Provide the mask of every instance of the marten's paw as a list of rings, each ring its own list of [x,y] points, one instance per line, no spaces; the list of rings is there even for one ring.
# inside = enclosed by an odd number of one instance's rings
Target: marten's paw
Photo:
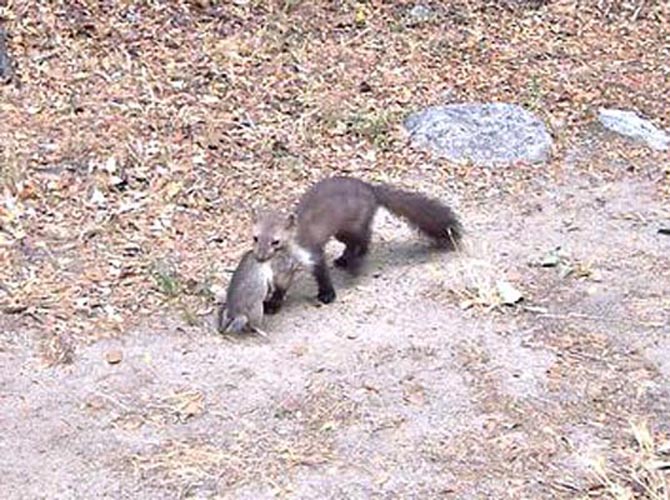
[[[335,300],[336,296],[335,290],[332,288],[324,290],[319,290],[318,295],[318,300],[323,303],[326,304],[333,302]]]
[[[333,263],[336,267],[345,269],[349,267],[349,262],[346,256],[344,254],[339,257],[335,259]]]

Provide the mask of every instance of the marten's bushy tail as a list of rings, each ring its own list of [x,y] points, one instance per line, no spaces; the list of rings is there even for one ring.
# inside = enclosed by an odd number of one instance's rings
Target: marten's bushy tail
[[[432,239],[439,245],[452,250],[457,248],[462,236],[462,226],[454,212],[449,207],[434,199],[429,198],[419,193],[406,191],[383,184],[372,185],[377,202],[395,214],[405,218],[412,225],[416,227]]]

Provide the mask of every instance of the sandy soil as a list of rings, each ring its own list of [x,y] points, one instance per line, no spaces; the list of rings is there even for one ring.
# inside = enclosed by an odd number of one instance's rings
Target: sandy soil
[[[530,180],[526,192],[452,201],[468,228],[469,254],[438,254],[402,222],[383,212],[377,216],[374,247],[364,272],[355,279],[334,270],[339,296],[331,306],[316,305],[312,280],[303,276],[292,291],[285,309],[266,323],[271,339],[223,339],[210,328],[187,327],[171,318],[157,318],[142,329],[77,349],[72,364],[43,367],[28,336],[6,326],[0,342],[0,490],[5,498],[383,498],[552,498],[607,497],[607,491],[593,471],[592,460],[603,457],[626,485],[626,470],[638,452],[629,423],[644,420],[661,440],[670,433],[669,358],[670,237],[656,233],[670,215],[653,181],[632,174],[608,181],[575,172],[553,186]],[[483,262],[496,279],[504,277],[524,293],[525,301],[516,307],[461,307],[466,288]],[[573,272],[562,277],[561,268],[532,266],[559,245]]]

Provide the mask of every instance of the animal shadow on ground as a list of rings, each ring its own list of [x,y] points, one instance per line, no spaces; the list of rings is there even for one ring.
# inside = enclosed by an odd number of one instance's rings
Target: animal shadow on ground
[[[430,262],[447,256],[454,259],[458,252],[452,251],[447,251],[434,245],[429,241],[417,234],[415,238],[401,239],[395,239],[375,242],[358,271],[354,274],[338,268],[333,265],[333,261],[342,251],[344,246],[335,240],[328,243],[327,250],[330,271],[335,288],[341,294],[393,269],[412,267]],[[302,270],[297,274],[293,284],[288,292],[283,306],[277,315],[284,315],[295,311],[308,305],[315,307],[324,307],[316,298],[316,286],[310,271]],[[236,335],[225,334],[233,341],[253,340],[254,343],[267,341],[259,335],[245,333]],[[211,328],[215,331],[215,319],[213,315],[209,320]],[[273,315],[266,315],[266,325],[270,319]]]

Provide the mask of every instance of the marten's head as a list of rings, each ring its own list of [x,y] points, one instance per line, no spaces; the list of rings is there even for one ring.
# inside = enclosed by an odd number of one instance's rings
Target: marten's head
[[[263,262],[269,260],[278,252],[286,249],[293,237],[293,233],[295,226],[295,214],[288,214],[274,210],[262,210],[254,215],[253,234],[253,251],[255,256],[258,261]]]

